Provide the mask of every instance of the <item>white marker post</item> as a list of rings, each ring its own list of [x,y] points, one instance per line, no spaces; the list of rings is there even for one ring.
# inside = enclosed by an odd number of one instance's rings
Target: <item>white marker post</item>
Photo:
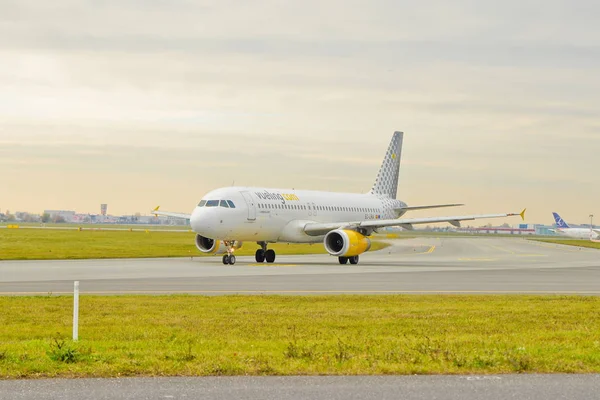
[[[73,319],[73,341],[77,341],[78,339],[78,330],[79,308],[79,281],[75,281],[74,284],[74,296]]]

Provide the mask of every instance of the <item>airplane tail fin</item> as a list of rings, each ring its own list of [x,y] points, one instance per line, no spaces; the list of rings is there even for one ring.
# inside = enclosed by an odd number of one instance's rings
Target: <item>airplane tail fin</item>
[[[555,222],[558,228],[569,228],[569,225],[555,212],[551,213],[553,214]]]
[[[392,199],[396,199],[401,155],[403,138],[403,132],[396,131],[393,135],[389,146],[379,171],[375,182],[369,194],[382,195]]]

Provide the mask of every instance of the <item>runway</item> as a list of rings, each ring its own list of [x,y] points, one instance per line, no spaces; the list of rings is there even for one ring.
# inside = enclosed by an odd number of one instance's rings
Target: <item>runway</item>
[[[518,238],[467,237],[463,238],[420,238],[390,241],[393,245],[385,250],[363,254],[358,265],[339,265],[336,258],[325,255],[291,256],[278,256],[276,264],[256,264],[252,257],[239,256],[235,266],[224,266],[218,256],[168,259],[130,259],[43,261],[0,261],[0,294],[10,295],[51,294],[72,293],[73,280],[79,280],[82,293],[94,294],[181,293],[212,295],[233,294],[332,294],[455,293],[530,293],[577,294],[600,295],[600,250],[542,243]]]
[[[327,376],[315,377],[197,377],[45,380],[0,381],[0,400],[34,400],[39,398],[58,400],[93,400],[146,399],[175,399],[194,398],[255,400],[262,399],[292,400],[309,398],[314,399],[354,400],[365,399],[412,399],[416,400],[435,399],[461,400],[484,399],[494,400],[516,398],[524,400],[563,399],[579,400],[596,398],[600,381],[600,375],[540,375],[524,374],[519,375],[461,376]]]

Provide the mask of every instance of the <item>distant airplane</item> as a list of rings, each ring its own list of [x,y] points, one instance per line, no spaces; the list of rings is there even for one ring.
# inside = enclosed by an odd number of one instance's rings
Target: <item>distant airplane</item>
[[[584,239],[597,240],[600,236],[600,229],[595,229],[592,227],[588,228],[574,227],[570,227],[556,212],[552,212],[555,222],[557,228],[550,230],[561,235],[579,239]]]
[[[338,258],[340,264],[358,264],[359,255],[369,250],[371,243],[368,237],[381,228],[395,226],[412,229],[414,224],[426,224],[447,222],[459,228],[460,221],[521,215],[523,219],[525,211],[514,213],[399,219],[406,211],[458,206],[463,204],[448,204],[417,206],[410,207],[396,198],[403,137],[403,132],[395,132],[371,191],[365,194],[344,193],[287,189],[271,189],[259,187],[227,187],[214,190],[205,195],[191,214],[187,214],[159,211],[159,206],[153,210],[153,214],[189,219],[192,230],[197,233],[195,240],[196,246],[202,253],[223,254],[223,264],[234,264],[236,259],[233,253],[244,241],[255,242],[261,247],[255,253],[255,261],[273,263],[277,254],[267,247],[269,243],[317,243],[322,241],[328,253]]]

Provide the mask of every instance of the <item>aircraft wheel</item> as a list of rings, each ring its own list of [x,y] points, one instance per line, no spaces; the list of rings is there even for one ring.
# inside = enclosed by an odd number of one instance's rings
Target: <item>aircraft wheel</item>
[[[257,263],[261,263],[265,261],[265,253],[262,249],[258,249],[255,254],[255,259]]]
[[[229,263],[230,265],[234,265],[236,261],[236,257],[234,255],[230,255],[229,258]]]
[[[343,265],[343,264],[347,264],[348,261],[348,257],[338,257],[339,263]]]
[[[349,258],[350,264],[358,264],[359,260],[359,256],[357,254],[356,256],[350,257]]]
[[[228,265],[230,261],[229,257],[230,256],[226,254],[224,255],[223,256],[222,261],[224,265]]]
[[[276,255],[274,251],[275,250],[270,249],[265,252],[265,258],[268,264],[269,263],[273,263],[275,260]]]

